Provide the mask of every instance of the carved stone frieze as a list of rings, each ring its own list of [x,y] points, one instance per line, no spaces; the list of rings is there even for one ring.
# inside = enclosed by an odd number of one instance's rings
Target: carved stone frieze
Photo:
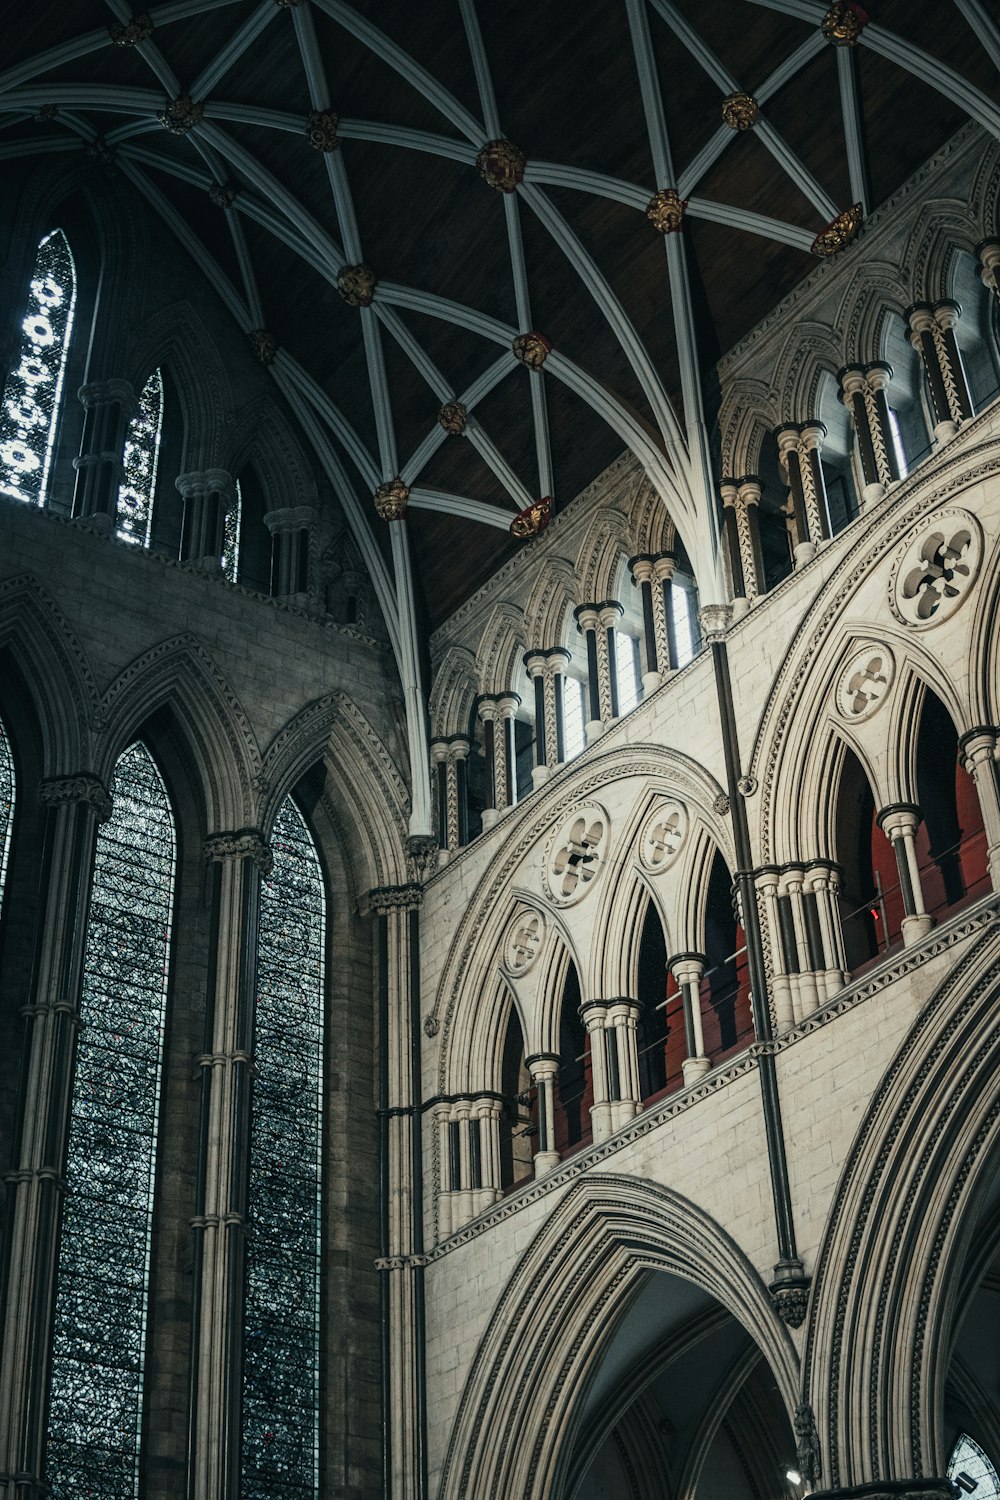
[[[250,858],[265,877],[270,875],[273,867],[273,851],[258,829],[249,828],[231,832],[224,832],[211,835],[204,842],[204,856],[207,862],[212,863]]]
[[[481,177],[492,187],[500,192],[513,193],[523,179],[526,163],[524,155],[511,141],[501,138],[489,142],[481,149],[476,158],[476,166]]]
[[[920,526],[913,537],[898,553],[890,575],[889,604],[895,617],[913,628],[925,628],[942,623],[956,612],[965,601],[978,575],[983,553],[982,531],[976,518],[964,509],[950,508],[937,512]]]
[[[675,186],[658,190],[651,196],[646,208],[646,215],[656,230],[665,235],[679,232],[682,228],[684,216],[688,203],[688,199],[681,199]]]
[[[203,116],[204,108],[203,103],[193,101],[190,95],[183,94],[168,102],[166,108],[158,114],[157,118],[164,127],[174,134],[187,134],[199,124]]]
[[[805,1319],[808,1303],[808,1286],[783,1286],[772,1289],[771,1296],[774,1307],[782,1321],[791,1328],[798,1328]]]
[[[797,1467],[805,1483],[811,1485],[817,1482],[821,1472],[821,1447],[814,1413],[811,1405],[805,1401],[800,1401],[796,1408],[793,1421],[796,1444]]]
[[[337,275],[337,285],[340,295],[347,304],[354,307],[367,307],[373,302],[376,285],[376,278],[370,267],[363,263],[344,266]]]
[[[402,912],[419,909],[423,898],[423,890],[421,884],[410,882],[402,885],[373,888],[368,893],[368,902],[370,909],[381,916],[397,910]]]
[[[406,853],[409,872],[414,880],[423,881],[436,867],[438,846],[437,839],[431,835],[410,835],[406,842]]]

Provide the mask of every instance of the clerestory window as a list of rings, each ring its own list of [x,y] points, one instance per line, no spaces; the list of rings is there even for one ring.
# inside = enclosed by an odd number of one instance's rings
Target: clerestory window
[[[20,344],[15,364],[7,376],[0,405],[0,491],[21,502],[42,506],[46,501],[76,299],[76,272],[68,241],[62,230],[55,228],[41,239],[29,284],[25,314],[20,326]]]
[[[152,532],[153,510],[163,421],[164,395],[162,373],[158,368],[149,376],[140,395],[137,409],[128,426],[123,453],[123,481],[119,490],[116,515],[116,534],[121,540],[145,547],[149,547]]]

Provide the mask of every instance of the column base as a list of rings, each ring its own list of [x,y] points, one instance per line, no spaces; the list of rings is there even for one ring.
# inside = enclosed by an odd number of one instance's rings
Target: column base
[[[780,974],[774,974],[772,981],[772,993],[775,1015],[775,1029],[779,1034],[792,1026],[795,1022],[794,1010],[788,977]]]
[[[74,524],[91,531],[95,534],[106,537],[111,534],[113,524],[112,517],[105,512],[92,512],[87,514],[83,514],[73,518]]]
[[[831,998],[842,990],[848,982],[849,976],[839,969],[825,971],[823,978],[828,998]]]
[[[877,504],[883,497],[885,492],[885,488],[881,482],[873,482],[864,486],[861,493],[862,506],[865,508]]]
[[[612,1111],[612,1130],[616,1131],[621,1128],[635,1117],[639,1111],[639,1105],[631,1098],[614,1102],[611,1107]]]
[[[561,1159],[558,1152],[548,1151],[536,1153],[533,1159],[534,1165],[534,1176],[539,1177],[558,1166]]]
[[[608,1102],[593,1104],[590,1109],[593,1144],[599,1144],[609,1137],[614,1128],[612,1121],[612,1105]]]
[[[958,432],[958,424],[951,420],[947,420],[939,423],[935,426],[933,435],[936,446],[941,447],[951,440]]]
[[[439,848],[437,852],[437,857],[438,867],[442,868],[450,862],[451,856],[451,852],[449,849]]]
[[[798,543],[794,549],[794,560],[796,569],[803,567],[813,560],[817,550],[816,545],[813,541],[807,540]]]
[[[642,685],[644,698],[647,697],[659,687],[664,679],[660,672],[645,672],[642,677]]]
[[[751,607],[749,599],[743,596],[737,596],[733,598],[731,606],[731,622],[735,623],[745,617],[749,612]]]
[[[606,726],[600,721],[588,721],[585,726],[585,732],[586,742],[588,746],[592,744],[603,735]]]
[[[905,916],[901,923],[901,930],[904,944],[908,946],[920,941],[935,925],[933,917],[927,914]]]
[[[482,829],[485,831],[492,828],[498,820],[500,815],[499,810],[492,808],[483,809],[481,820],[482,824]]]
[[[682,1062],[682,1071],[685,1087],[691,1086],[704,1077],[711,1069],[711,1059],[707,1057],[689,1057]]]
[[[533,767],[531,772],[533,789],[536,789],[545,784],[550,775],[550,768],[546,765],[538,765]]]

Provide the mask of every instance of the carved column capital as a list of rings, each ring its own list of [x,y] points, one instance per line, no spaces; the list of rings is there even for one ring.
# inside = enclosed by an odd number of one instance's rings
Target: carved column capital
[[[418,909],[422,903],[423,895],[423,888],[417,882],[409,882],[401,885],[373,888],[366,894],[369,908],[380,916],[386,916],[392,912],[405,912]]]
[[[82,771],[66,776],[49,778],[42,781],[38,788],[38,799],[41,806],[52,807],[73,803],[82,803],[91,807],[100,823],[106,822],[112,815],[113,807],[112,799],[103,783],[97,775],[89,771]]]
[[[203,849],[206,862],[213,863],[251,859],[265,877],[270,875],[273,865],[273,851],[257,828],[247,828],[237,831],[214,833],[206,838]]]

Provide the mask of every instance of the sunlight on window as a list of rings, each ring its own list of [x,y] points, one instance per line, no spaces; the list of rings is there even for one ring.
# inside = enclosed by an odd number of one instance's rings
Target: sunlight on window
[[[584,709],[585,685],[579,680],[571,676],[566,676],[564,690],[564,742],[565,758],[568,762],[585,748],[585,713]]]

